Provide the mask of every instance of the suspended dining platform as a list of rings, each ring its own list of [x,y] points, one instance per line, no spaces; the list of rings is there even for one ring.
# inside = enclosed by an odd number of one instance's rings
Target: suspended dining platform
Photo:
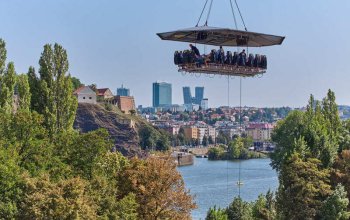
[[[163,40],[178,41],[215,46],[240,47],[244,48],[247,47],[261,47],[279,45],[284,41],[285,37],[260,33],[223,28],[204,26],[196,26],[196,27],[161,33],[156,34]],[[267,66],[260,67],[257,65],[237,65],[225,64],[214,62],[198,65],[198,62],[192,61],[179,64],[177,62],[179,72],[188,73],[198,73],[219,75],[251,77],[264,74],[267,70]],[[246,58],[248,63],[248,54]]]
[[[235,66],[223,64],[218,64],[212,63],[200,65],[200,66],[194,63],[190,64],[182,64],[178,65],[178,72],[187,73],[211,74],[215,75],[230,76],[252,77],[266,73],[266,69],[255,67],[239,66]]]

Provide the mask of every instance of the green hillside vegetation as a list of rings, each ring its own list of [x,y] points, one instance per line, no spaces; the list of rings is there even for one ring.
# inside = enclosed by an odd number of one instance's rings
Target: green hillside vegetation
[[[227,160],[244,159],[263,158],[268,157],[264,154],[257,152],[253,151],[249,151],[249,147],[252,146],[253,141],[251,138],[247,137],[243,138],[244,137],[238,137],[231,141],[228,146],[222,145],[217,146],[219,147],[214,148],[210,148],[208,152],[208,159],[211,160]]]
[[[67,53],[63,47],[57,44],[53,46],[49,44],[45,45],[39,61],[40,68],[37,75],[33,67],[29,68],[28,74],[16,74],[13,62],[6,64],[6,53],[5,42],[0,38],[0,219],[122,219],[190,219],[190,211],[196,207],[191,196],[184,186],[184,182],[172,159],[151,157],[142,160],[136,158],[128,159],[118,152],[110,152],[114,144],[107,129],[99,129],[84,133],[74,130],[73,126],[77,109],[77,99],[72,95],[73,87],[68,70],[68,62]]]
[[[279,188],[275,194],[270,192],[260,196],[255,202],[246,202],[239,198],[235,198],[233,202],[225,209],[210,209],[206,219],[210,220],[219,219],[280,219],[285,220],[313,219],[336,220],[345,220],[350,218],[350,207],[349,203],[350,191],[350,121],[340,121],[334,92],[329,90],[326,97],[321,101],[315,101],[313,96],[311,96],[305,112],[295,111],[290,112],[286,118],[278,122],[271,139],[276,145],[276,150],[271,156],[271,166],[278,172]],[[215,219],[211,216],[221,216]]]

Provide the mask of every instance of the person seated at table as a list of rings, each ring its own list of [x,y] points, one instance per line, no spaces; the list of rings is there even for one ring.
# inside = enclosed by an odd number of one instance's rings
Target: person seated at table
[[[218,62],[222,64],[225,62],[225,54],[224,50],[222,46],[220,46],[219,51],[218,49],[217,54]]]
[[[243,49],[241,53],[239,55],[239,61],[238,65],[241,66],[245,66],[246,64],[246,59],[247,61],[246,56],[245,49]]]

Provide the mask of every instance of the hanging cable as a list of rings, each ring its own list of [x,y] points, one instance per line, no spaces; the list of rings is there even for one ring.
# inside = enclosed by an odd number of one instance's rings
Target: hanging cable
[[[230,4],[233,17],[235,25],[236,31],[238,28],[237,22],[236,18],[233,6],[232,0],[230,0]]]
[[[229,173],[228,164],[228,160],[226,160],[226,173],[227,185],[226,183],[227,189],[227,200],[229,204]],[[227,78],[227,83],[228,101],[227,99],[228,103],[228,109],[230,109],[230,79],[228,75]]]
[[[230,107],[230,80],[229,82],[230,79],[228,75],[227,78],[228,82],[227,80],[228,86],[228,107]]]
[[[240,122],[238,123],[240,123],[239,130],[240,138],[242,135],[242,78],[240,75],[240,101],[239,114],[239,118]],[[239,197],[240,199],[241,189],[241,183],[242,185],[241,180],[241,160],[239,160],[239,168],[238,185],[239,193]]]
[[[196,27],[198,27],[198,25],[201,19],[205,9],[208,2],[208,0],[206,0],[206,1],[203,8],[199,18],[197,22]]]
[[[243,17],[237,2],[237,0],[235,0],[235,3],[241,18],[243,24],[246,31],[247,31],[247,30]]]
[[[205,24],[206,27],[208,25],[208,21],[210,17],[212,7],[213,1],[214,0],[211,0],[211,1],[208,12],[207,17]]]

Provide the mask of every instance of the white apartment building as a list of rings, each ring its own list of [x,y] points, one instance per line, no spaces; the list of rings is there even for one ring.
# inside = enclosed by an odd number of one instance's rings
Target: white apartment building
[[[251,123],[247,126],[246,131],[248,136],[252,137],[254,141],[258,141],[260,142],[267,141],[271,139],[271,135],[274,127],[272,124],[268,123]]]

